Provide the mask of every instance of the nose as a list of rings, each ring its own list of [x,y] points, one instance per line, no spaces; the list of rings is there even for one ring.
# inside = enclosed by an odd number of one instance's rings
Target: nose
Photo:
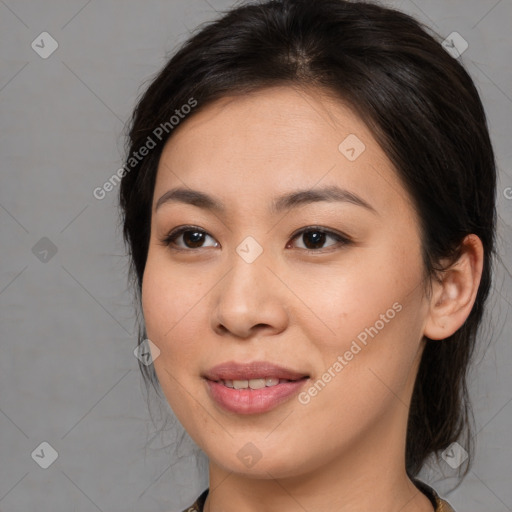
[[[246,339],[256,335],[267,335],[278,334],[284,330],[288,323],[288,312],[286,306],[287,295],[285,286],[268,264],[267,259],[262,255],[253,262],[248,263],[235,252],[229,262],[230,270],[215,289],[214,304],[212,318],[212,328],[217,334],[225,336],[229,334],[238,338]]]

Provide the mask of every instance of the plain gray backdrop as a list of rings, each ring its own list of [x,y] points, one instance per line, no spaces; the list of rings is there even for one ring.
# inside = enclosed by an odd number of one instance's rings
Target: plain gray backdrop
[[[127,284],[127,261],[118,225],[117,188],[100,201],[92,195],[123,163],[123,130],[139,94],[180,43],[202,22],[216,18],[216,10],[233,7],[234,1],[208,0],[72,0],[0,0],[0,145],[1,167],[0,210],[1,247],[0,258],[0,509],[4,512],[178,511],[191,504],[208,483],[204,468],[196,468],[192,442],[187,439],[176,454],[173,442],[180,426],[145,446],[153,431],[133,350],[137,343],[131,291]],[[469,476],[454,491],[455,473],[446,463],[421,475],[452,503],[457,512],[503,512],[512,510],[512,381],[510,369],[512,358],[510,307],[512,303],[512,216],[511,131],[512,125],[511,0],[407,0],[382,2],[414,15],[445,38],[456,31],[469,45],[460,58],[474,79],[486,108],[500,172],[497,199],[499,211],[498,242],[502,263],[498,264],[489,309],[481,335],[482,345],[470,380],[477,426],[475,464]]]

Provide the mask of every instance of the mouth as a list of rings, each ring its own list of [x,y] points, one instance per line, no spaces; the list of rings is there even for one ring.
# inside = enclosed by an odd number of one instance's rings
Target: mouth
[[[263,387],[263,382],[267,386],[277,385],[280,380],[287,381],[296,381],[309,376],[306,372],[299,371],[288,368],[265,361],[255,361],[247,363],[239,363],[232,361],[227,361],[211,368],[201,376],[215,382],[231,383],[239,385],[243,388],[250,387],[253,389],[259,389]],[[251,381],[253,386],[250,385]]]
[[[266,412],[289,400],[293,396],[298,393],[305,383],[310,378],[309,374],[293,370],[267,362],[240,363],[226,362],[212,368],[202,376],[206,383],[209,396],[216,404],[226,411],[239,414],[256,414]]]
[[[255,390],[262,389],[266,387],[272,387],[282,383],[295,382],[298,380],[308,379],[308,376],[305,376],[300,379],[293,380],[289,379],[280,378],[264,377],[252,379],[240,380],[222,380],[214,381],[228,388],[240,390],[241,389],[246,389]]]

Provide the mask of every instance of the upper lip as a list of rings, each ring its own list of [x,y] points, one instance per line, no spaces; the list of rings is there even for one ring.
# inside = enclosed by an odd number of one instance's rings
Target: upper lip
[[[298,380],[309,376],[305,373],[287,368],[265,361],[256,361],[248,363],[239,363],[232,361],[228,361],[215,366],[206,371],[203,375],[206,379],[214,381],[227,380],[247,380],[261,378],[274,378],[290,380]]]

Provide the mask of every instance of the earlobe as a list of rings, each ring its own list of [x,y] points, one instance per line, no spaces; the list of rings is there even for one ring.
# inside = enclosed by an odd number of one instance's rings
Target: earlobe
[[[442,340],[454,334],[464,323],[472,310],[478,290],[482,273],[484,252],[481,240],[474,233],[466,236],[461,245],[461,254],[458,260],[441,274],[440,280],[433,283],[433,290],[424,329],[424,336],[433,340]]]

